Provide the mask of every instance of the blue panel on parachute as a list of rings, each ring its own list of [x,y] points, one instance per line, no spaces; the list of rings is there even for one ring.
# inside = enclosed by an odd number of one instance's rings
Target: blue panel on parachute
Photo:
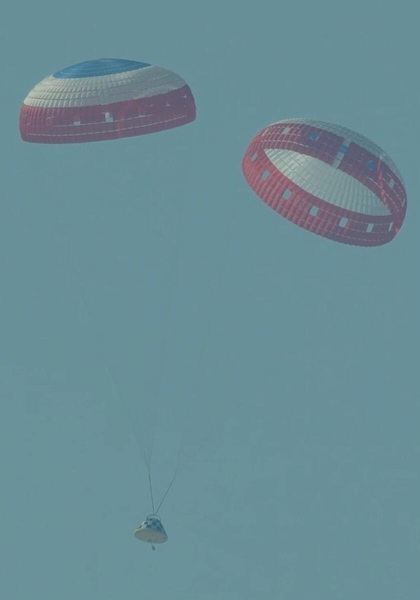
[[[85,78],[112,75],[135,70],[150,66],[150,64],[141,62],[124,59],[100,59],[96,60],[91,60],[72,65],[57,72],[52,75],[56,78],[62,79]]]

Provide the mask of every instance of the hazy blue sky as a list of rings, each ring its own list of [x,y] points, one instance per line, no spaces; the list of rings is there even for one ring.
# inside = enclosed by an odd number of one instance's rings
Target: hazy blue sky
[[[273,600],[416,600],[420,586],[419,379],[419,223],[418,196],[419,76],[418,6],[412,1],[212,2],[53,2],[25,2],[5,5],[0,23],[2,91],[0,262],[1,275],[0,370],[1,415],[0,420],[0,568],[1,596],[6,600],[104,600],[150,598],[157,600]],[[248,142],[263,126],[287,117],[311,117],[343,124],[371,138],[388,152],[400,168],[407,186],[409,208],[403,229],[391,244],[375,249],[354,248],[327,241],[295,227],[266,207],[248,187],[241,173],[241,159]],[[102,57],[128,58],[162,66],[178,72],[190,85],[197,103],[197,122],[168,132],[118,141],[56,147],[22,143],[18,129],[19,108],[28,91],[45,76],[75,62]],[[158,497],[171,477],[180,440],[195,453],[204,439],[202,451],[178,479],[161,512],[170,540],[154,552],[133,537],[133,530],[150,511],[146,477],[132,425],[147,431],[157,413],[155,482]],[[123,402],[131,409],[131,425]]]

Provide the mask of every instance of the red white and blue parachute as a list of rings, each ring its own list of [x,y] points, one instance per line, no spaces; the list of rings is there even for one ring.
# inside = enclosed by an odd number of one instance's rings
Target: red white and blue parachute
[[[19,125],[22,139],[27,142],[57,144],[77,143],[108,140],[157,132],[181,126],[194,121],[196,117],[196,109],[192,92],[184,80],[172,71],[145,63],[122,59],[98,59],[75,64],[53,74],[43,80],[32,89],[24,101],[20,114]]]
[[[404,183],[396,165],[382,149],[365,137],[347,128],[319,121],[302,119],[290,119],[270,125],[257,134],[246,150],[242,165],[244,175],[249,185],[266,204],[291,222],[318,235],[343,243],[360,246],[378,246],[391,241],[401,228],[407,210],[407,201]]]

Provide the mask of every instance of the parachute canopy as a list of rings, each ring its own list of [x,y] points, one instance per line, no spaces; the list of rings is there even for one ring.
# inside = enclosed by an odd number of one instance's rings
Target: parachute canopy
[[[196,109],[192,92],[184,80],[172,71],[145,63],[122,59],[99,59],[72,65],[44,79],[33,88],[25,99],[20,112],[19,126],[22,139],[28,142],[56,144],[78,143],[108,140],[157,132],[181,126],[194,121],[196,117]]]
[[[243,158],[242,169],[247,182],[260,198],[274,210],[293,223],[316,234],[338,242],[359,246],[378,246],[391,241],[401,228],[406,213],[407,201],[403,180],[395,164],[385,152],[370,140],[347,128],[319,121],[302,119],[289,119],[272,124],[256,135],[248,147]]]

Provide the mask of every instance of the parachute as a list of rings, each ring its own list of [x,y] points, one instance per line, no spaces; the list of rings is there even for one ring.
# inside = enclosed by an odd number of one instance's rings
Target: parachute
[[[358,246],[378,246],[390,242],[400,230],[405,217],[407,206],[406,192],[402,177],[393,161],[382,149],[365,137],[345,127],[319,121],[303,119],[288,119],[268,126],[255,136],[246,150],[242,164],[243,173],[249,185],[260,198],[275,211],[293,223],[316,234],[340,243]]]
[[[33,88],[25,99],[20,111],[19,126],[22,139],[27,142],[50,144],[67,144],[109,140],[152,133],[167,130],[187,124],[195,120],[196,116],[195,102],[190,88],[180,76],[169,70],[146,63],[114,58],[85,61],[65,68],[44,79]]]

